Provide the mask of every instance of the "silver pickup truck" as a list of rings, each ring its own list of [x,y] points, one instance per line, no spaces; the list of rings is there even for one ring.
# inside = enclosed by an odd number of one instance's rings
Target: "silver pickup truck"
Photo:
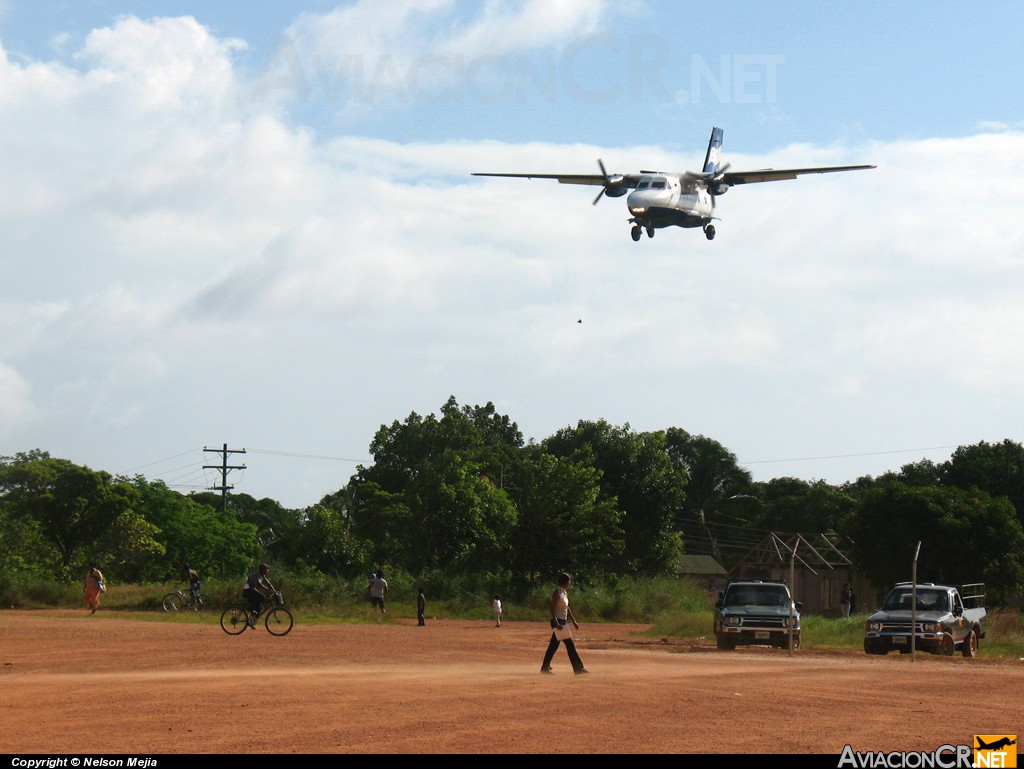
[[[963,592],[956,587],[931,583],[917,583],[904,582],[895,585],[883,603],[880,610],[868,617],[865,628],[864,649],[866,653],[883,655],[893,650],[908,654],[913,649],[940,655],[953,655],[958,649],[965,658],[976,656],[981,638],[985,638],[986,626],[986,611],[984,603],[984,584],[977,583],[963,586]]]

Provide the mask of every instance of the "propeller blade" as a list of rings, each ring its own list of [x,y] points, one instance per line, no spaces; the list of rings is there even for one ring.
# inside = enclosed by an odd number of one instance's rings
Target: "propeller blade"
[[[597,195],[593,201],[592,205],[596,205],[605,193],[607,187],[611,180],[600,157],[597,161],[603,177],[605,181],[605,184]]]

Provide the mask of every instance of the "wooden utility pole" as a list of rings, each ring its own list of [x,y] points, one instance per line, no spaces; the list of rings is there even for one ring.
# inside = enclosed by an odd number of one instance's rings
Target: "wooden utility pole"
[[[242,469],[246,469],[246,465],[239,465],[231,466],[227,464],[229,454],[239,453],[244,454],[246,449],[238,450],[229,450],[226,442],[221,449],[214,449],[204,448],[204,452],[214,452],[222,454],[222,460],[220,465],[203,465],[204,469],[215,469],[220,471],[221,475],[221,485],[211,487],[211,490],[222,492],[222,511],[227,512],[227,492],[234,487],[227,484],[227,475],[230,470]]]

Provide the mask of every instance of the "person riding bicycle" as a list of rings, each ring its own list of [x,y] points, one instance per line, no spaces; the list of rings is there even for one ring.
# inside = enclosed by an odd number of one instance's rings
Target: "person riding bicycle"
[[[262,610],[263,604],[268,594],[275,592],[275,588],[267,578],[270,566],[263,562],[258,568],[249,575],[244,585],[242,595],[248,601],[249,611],[249,626],[255,627],[257,618]],[[268,591],[266,594],[261,589]]]
[[[196,572],[186,563],[184,566],[185,581],[189,584],[190,600],[190,604],[195,604],[198,599],[200,589],[202,584]]]

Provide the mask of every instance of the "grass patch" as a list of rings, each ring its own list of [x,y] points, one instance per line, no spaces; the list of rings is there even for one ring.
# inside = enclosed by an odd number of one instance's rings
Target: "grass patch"
[[[716,594],[687,579],[621,579],[606,585],[575,584],[569,594],[574,615],[584,624],[611,623],[650,625],[644,635],[696,641],[713,641],[713,605]],[[275,582],[298,623],[309,625],[340,624],[370,624],[382,621],[366,600],[366,581],[279,573]],[[201,613],[186,611],[169,615],[161,606],[164,595],[184,587],[181,583],[138,585],[112,583],[101,599],[100,613],[116,612],[118,617],[148,621],[217,624],[224,607],[242,602],[238,580],[205,580],[202,592],[207,608]],[[85,609],[80,584],[8,579],[0,583],[0,605],[16,609],[67,609],[70,617]],[[434,596],[427,580],[427,619],[492,622],[491,598],[501,591],[490,585],[446,585],[452,592]],[[862,650],[866,614],[843,618],[803,616],[802,645],[808,649]],[[979,655],[985,657],[1024,659],[1024,619],[1017,608],[989,608],[986,638],[981,641]],[[551,585],[533,590],[518,599],[503,595],[503,622],[529,621],[546,622],[550,617]],[[387,600],[387,620],[416,618],[417,580],[396,576]]]

